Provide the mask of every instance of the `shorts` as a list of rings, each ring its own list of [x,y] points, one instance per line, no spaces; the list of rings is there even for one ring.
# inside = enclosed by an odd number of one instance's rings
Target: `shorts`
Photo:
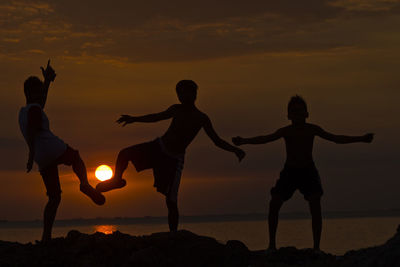
[[[47,196],[58,196],[62,193],[60,183],[58,171],[58,165],[63,164],[69,166],[71,166],[78,156],[79,158],[79,152],[73,149],[67,145],[66,151],[54,162],[40,171],[43,180],[47,191]]]
[[[149,142],[139,144],[123,149],[124,153],[133,164],[138,172],[147,169],[153,169],[154,181],[154,187],[156,187],[157,191],[165,195],[171,201],[177,202],[177,197],[184,161],[184,155],[175,156],[170,154],[165,148],[160,138],[157,138],[156,140]]]
[[[316,195],[323,196],[323,191],[319,174],[314,164],[313,164],[308,167],[298,168],[286,166],[284,168],[280,173],[280,177],[276,183],[275,187],[271,188],[271,195],[278,194],[285,201],[289,200],[297,189],[303,194],[305,199],[308,200],[310,196]]]

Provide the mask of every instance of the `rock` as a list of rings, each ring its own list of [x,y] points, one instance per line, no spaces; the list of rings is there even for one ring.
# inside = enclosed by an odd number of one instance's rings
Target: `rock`
[[[316,253],[310,249],[297,249],[293,247],[280,248],[277,252],[267,254],[263,251],[250,251],[241,241],[231,240],[224,245],[210,237],[200,236],[188,231],[182,230],[175,233],[156,233],[146,236],[132,236],[117,231],[110,235],[106,235],[102,233],[88,234],[81,233],[75,230],[70,231],[65,238],[56,238],[46,245],[36,244],[22,244],[14,242],[0,241],[0,266],[134,266],[181,267],[220,266],[233,267],[249,266],[256,267],[260,266],[277,267],[301,266],[348,267],[367,267],[371,266],[382,267],[400,266],[400,227],[394,237],[389,240],[383,245],[349,252],[340,257],[324,253]]]
[[[225,249],[224,266],[230,266],[234,267],[239,266],[245,266],[249,262],[250,252],[246,246],[245,245],[245,244],[240,241],[234,240],[229,240],[226,244]]]
[[[383,245],[364,249],[361,249],[357,251],[353,251],[347,252],[341,260],[340,266],[345,267],[355,266],[376,267],[389,267],[400,266],[400,227],[398,227],[395,236],[390,239]]]
[[[275,252],[271,252],[267,254],[266,251],[259,251],[253,252],[253,254],[251,262],[251,266],[277,266],[281,267],[296,266],[325,266],[323,267],[337,266],[336,256],[322,252],[318,254],[311,249],[297,249],[294,247],[283,247]]]
[[[141,266],[145,267],[158,266],[162,267],[165,266],[169,266],[167,265],[168,263],[166,257],[163,253],[156,248],[154,247],[150,247],[139,250],[133,252],[125,266]]]

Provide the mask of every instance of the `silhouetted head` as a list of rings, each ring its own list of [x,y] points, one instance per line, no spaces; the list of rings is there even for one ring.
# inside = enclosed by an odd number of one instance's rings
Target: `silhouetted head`
[[[292,97],[291,98],[288,104],[288,119],[291,120],[296,123],[300,123],[305,122],[305,120],[309,115],[307,109],[307,105],[305,101],[302,97],[296,95]]]
[[[39,78],[34,76],[30,76],[24,83],[24,91],[26,99],[27,104],[34,103],[39,103],[40,105],[43,100],[43,96],[44,92],[43,88],[44,84],[43,83]]]
[[[194,81],[190,80],[182,80],[177,83],[176,87],[176,91],[178,96],[179,101],[183,104],[194,104],[195,101],[197,96],[197,91],[198,87],[196,83]]]

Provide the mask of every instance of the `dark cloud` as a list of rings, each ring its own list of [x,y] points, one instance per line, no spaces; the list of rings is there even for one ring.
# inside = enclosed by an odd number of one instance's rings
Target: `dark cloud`
[[[0,7],[4,12],[0,17],[0,34],[2,51],[5,55],[38,54],[43,53],[61,56],[74,60],[78,56],[88,56],[110,58],[130,62],[157,61],[177,61],[198,60],[247,54],[271,52],[312,51],[362,45],[364,35],[368,34],[365,29],[350,28],[340,19],[352,15],[346,19],[352,19],[373,14],[383,15],[397,13],[398,4],[393,2],[369,1],[367,5],[357,1],[253,1],[249,2],[213,1],[190,2],[186,1],[99,1],[74,1],[49,1],[36,4],[14,1]]]
[[[224,0],[215,2],[210,0],[197,2],[193,2],[180,0],[170,1],[119,1],[111,3],[107,1],[93,1],[58,1],[54,4],[56,11],[64,17],[83,25],[100,26],[107,26],[130,29],[139,26],[148,24],[151,21],[156,21],[163,18],[172,22],[181,21],[189,25],[217,22],[230,18],[246,17],[250,18],[268,14],[275,16],[283,16],[290,17],[294,19],[311,20],[332,17],[344,8],[330,5],[328,1],[315,0],[307,1],[307,3],[287,0],[281,1],[273,1],[257,0],[249,2],[231,1]]]

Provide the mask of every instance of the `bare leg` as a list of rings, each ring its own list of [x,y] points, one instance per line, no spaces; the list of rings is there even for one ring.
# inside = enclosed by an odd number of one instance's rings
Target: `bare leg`
[[[276,250],[276,233],[278,224],[279,212],[283,202],[282,198],[278,195],[274,194],[271,199],[269,207],[269,214],[268,218],[269,228],[269,245],[268,249],[271,250]]]
[[[316,250],[320,250],[320,241],[322,229],[322,218],[321,211],[320,196],[314,196],[309,198],[309,206],[312,217],[312,228],[314,245],[314,249]]]
[[[178,228],[179,220],[179,213],[177,203],[168,199],[168,196],[166,199],[166,202],[168,210],[168,220],[170,232],[176,232]]]
[[[98,205],[103,205],[105,202],[105,197],[99,192],[92,187],[89,183],[87,177],[87,171],[84,163],[80,156],[78,151],[75,151],[73,157],[72,164],[72,168],[74,172],[77,176],[80,181],[80,190],[90,198]]]
[[[42,238],[42,242],[45,243],[51,240],[51,237],[52,229],[56,215],[57,210],[60,202],[61,200],[61,194],[53,196],[49,196],[49,198],[48,202],[45,207],[44,212],[44,222]]]
[[[86,167],[83,161],[80,156],[78,151],[76,151],[74,155],[74,158],[72,164],[72,168],[74,172],[77,176],[81,183],[82,184],[88,184],[87,173]]]
[[[125,148],[119,152],[116,163],[114,179],[122,179],[123,172],[125,171],[128,165],[129,161],[129,149],[131,148]]]

